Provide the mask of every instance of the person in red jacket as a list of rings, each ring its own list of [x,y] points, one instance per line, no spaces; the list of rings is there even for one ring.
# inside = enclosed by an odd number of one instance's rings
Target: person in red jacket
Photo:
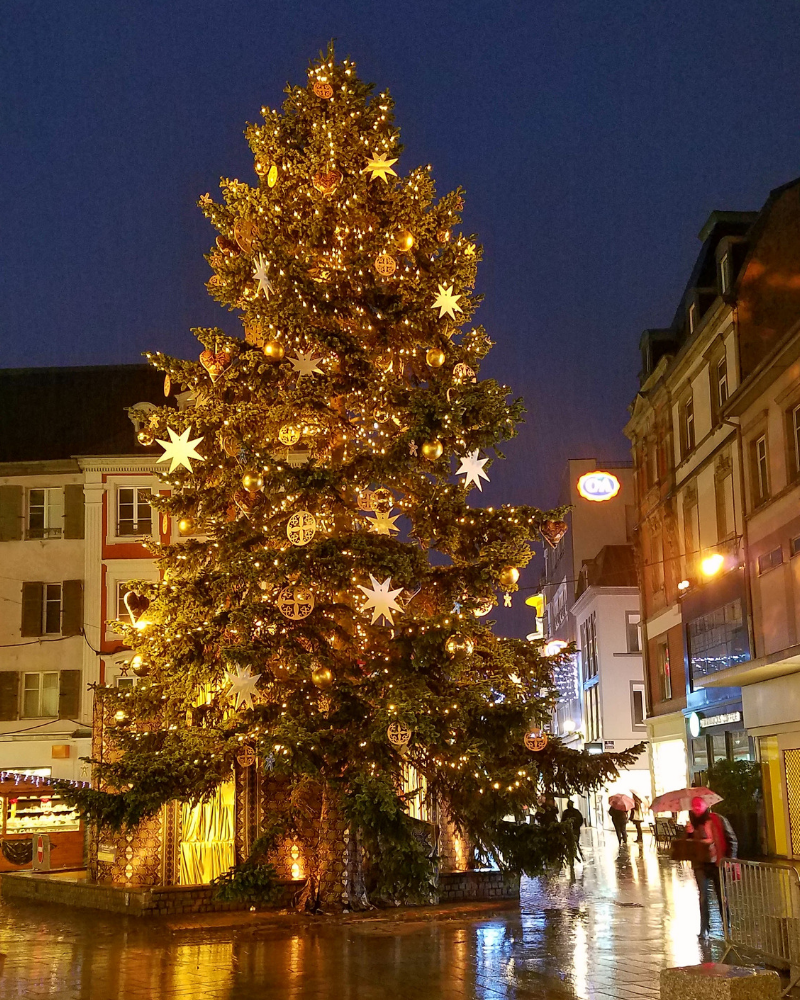
[[[738,844],[735,832],[726,818],[713,812],[702,797],[696,797],[691,801],[690,822],[687,828],[687,836],[707,845],[708,860],[691,862],[698,887],[701,922],[700,938],[709,936],[710,924],[709,897],[710,888],[713,883],[721,914],[722,906],[720,866],[725,857],[736,858],[738,850]]]

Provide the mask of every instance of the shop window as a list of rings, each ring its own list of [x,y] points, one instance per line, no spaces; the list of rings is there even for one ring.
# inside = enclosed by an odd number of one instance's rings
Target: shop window
[[[221,785],[205,800],[196,804],[182,803],[180,811],[180,854],[179,885],[207,884],[235,864],[235,789],[233,780]]]
[[[632,653],[636,653],[641,652],[641,616],[639,612],[626,612],[626,628],[627,652]]]
[[[728,757],[733,760],[752,760],[753,756],[751,744],[751,741],[746,731],[741,730],[727,732],[728,746]]]
[[[712,764],[728,759],[728,751],[727,747],[726,732],[713,734],[711,738],[711,760]]]
[[[694,784],[705,784],[706,777],[709,765],[708,746],[707,740],[705,736],[692,739],[691,744],[693,778]]]
[[[119,487],[117,491],[117,536],[131,536],[150,535],[152,531],[152,508],[151,504],[152,496],[151,490],[146,488]]]
[[[690,669],[692,681],[696,681],[750,659],[747,632],[743,615],[741,598],[691,621],[687,625],[687,639]]]
[[[27,531],[27,538],[32,539],[42,539],[58,537],[62,536],[64,508],[64,493],[61,487],[52,488],[36,488],[28,490]]]

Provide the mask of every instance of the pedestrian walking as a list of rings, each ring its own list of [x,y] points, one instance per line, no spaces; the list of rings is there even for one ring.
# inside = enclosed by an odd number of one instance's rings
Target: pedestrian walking
[[[687,837],[704,846],[692,862],[692,866],[698,887],[701,924],[699,937],[706,938],[710,930],[710,918],[709,895],[713,884],[721,914],[722,906],[720,866],[725,857],[736,858],[738,851],[738,842],[733,828],[725,817],[713,812],[707,802],[702,797],[694,797],[691,802],[690,821],[687,827]]]
[[[576,855],[580,861],[584,861],[580,845],[580,832],[584,822],[583,814],[577,808],[573,800],[568,800],[568,805],[563,811],[561,817],[561,822],[570,824],[574,831],[576,851]]]
[[[628,811],[623,809],[612,806],[608,810],[620,845],[627,844],[627,829]]]
[[[635,792],[631,792],[634,803],[634,807],[630,813],[630,819],[637,831],[636,842],[643,843],[642,825],[645,809],[641,798]]]

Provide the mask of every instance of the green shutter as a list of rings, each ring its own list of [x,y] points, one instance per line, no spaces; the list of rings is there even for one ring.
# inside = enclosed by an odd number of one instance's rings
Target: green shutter
[[[61,635],[68,636],[80,634],[83,627],[83,607],[82,580],[69,580],[62,583],[62,620]]]
[[[23,487],[16,485],[1,485],[0,490],[0,541],[22,540],[23,536]]]
[[[82,484],[69,484],[64,487],[64,525],[63,537],[70,539],[84,539],[84,490]]]
[[[43,597],[44,584],[40,582],[26,583],[22,584],[22,603],[21,636],[40,636],[42,632]]]
[[[0,674],[0,721],[6,721],[17,720],[19,713],[19,685],[20,673],[16,671],[8,671],[2,670]]]
[[[60,670],[59,687],[59,718],[77,720],[80,713],[81,679],[81,670],[70,670]]]

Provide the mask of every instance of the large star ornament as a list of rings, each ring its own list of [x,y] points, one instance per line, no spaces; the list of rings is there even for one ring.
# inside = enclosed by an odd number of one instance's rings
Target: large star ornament
[[[397,176],[396,172],[392,169],[392,165],[397,162],[397,158],[389,159],[388,154],[384,153],[379,154],[376,152],[368,161],[366,166],[360,173],[371,172],[371,181],[379,178],[388,184],[388,175]]]
[[[439,309],[439,319],[448,314],[451,318],[455,319],[455,312],[464,312],[458,304],[461,295],[453,295],[453,284],[446,288],[443,284],[439,284],[437,297],[433,304],[434,309]]]
[[[474,483],[482,493],[482,485],[480,481],[482,479],[489,481],[489,477],[483,469],[489,458],[479,459],[479,448],[460,458],[461,464],[455,475],[466,475],[463,484],[466,487]]]
[[[387,577],[380,585],[376,578],[370,573],[372,589],[359,585],[358,589],[362,591],[367,599],[364,610],[372,610],[372,619],[371,624],[375,625],[382,616],[390,625],[394,624],[392,612],[402,613],[402,609],[396,602],[396,597],[402,593],[402,587],[391,591],[391,577]]]
[[[295,357],[290,357],[289,360],[294,370],[299,373],[300,379],[304,375],[308,376],[315,373],[324,374],[318,366],[322,358],[314,356],[314,351],[303,352],[298,350]]]
[[[171,441],[156,439],[158,443],[164,448],[164,454],[158,458],[156,462],[170,461],[169,474],[181,466],[192,472],[191,459],[204,461],[204,457],[198,454],[195,447],[203,440],[202,436],[190,441],[189,437],[191,430],[190,424],[179,436],[172,428],[167,428]]]
[[[248,708],[253,708],[253,696],[256,691],[258,681],[262,675],[258,674],[252,675],[250,666],[243,667],[237,666],[235,672],[227,671],[225,678],[230,687],[228,695],[235,698],[237,711],[243,704]]]
[[[391,536],[392,533],[398,533],[400,529],[394,524],[400,515],[391,516],[390,513],[376,512],[375,518],[367,518],[370,530],[375,533]]]
[[[267,261],[263,253],[259,253],[255,263],[254,272],[254,276],[258,283],[258,291],[263,293],[265,298],[269,298],[270,294],[274,294],[274,289],[269,279],[269,274],[270,262]]]

